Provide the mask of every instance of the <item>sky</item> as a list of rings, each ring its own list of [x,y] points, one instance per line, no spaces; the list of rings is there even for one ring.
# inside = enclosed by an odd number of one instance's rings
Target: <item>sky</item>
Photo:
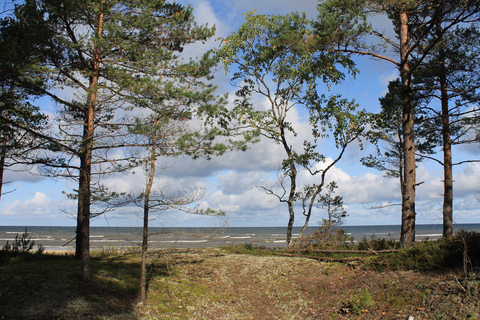
[[[234,152],[207,160],[201,159],[195,160],[185,157],[168,160],[169,169],[157,178],[157,184],[180,190],[196,185],[205,189],[202,205],[226,212],[226,216],[219,218],[189,214],[179,211],[167,211],[155,215],[149,225],[157,227],[214,227],[227,225],[233,227],[286,226],[288,221],[287,207],[275,197],[264,192],[258,185],[269,185],[276,182],[276,174],[283,155],[281,148],[270,141],[262,141],[245,152]],[[401,216],[400,206],[390,206],[380,209],[372,208],[384,204],[400,203],[400,189],[397,179],[382,177],[384,173],[361,166],[359,159],[373,152],[373,148],[366,143],[362,151],[357,144],[349,147],[342,159],[329,173],[327,179],[336,181],[339,187],[336,194],[343,196],[344,206],[348,214],[344,225],[399,225]],[[29,226],[75,226],[75,202],[68,199],[62,191],[70,192],[76,186],[75,182],[61,179],[53,179],[25,172],[10,172],[5,173],[5,181],[10,181],[3,189],[8,193],[2,196],[0,204],[0,225]],[[285,14],[291,12],[306,12],[309,19],[316,16],[316,0],[228,0],[183,0],[177,2],[193,5],[195,18],[201,24],[216,25],[217,34],[204,45],[195,44],[185,50],[193,56],[218,45],[218,38],[227,36],[236,30],[245,20],[243,13],[255,10],[259,14]],[[360,74],[354,79],[349,77],[340,85],[332,89],[348,99],[355,99],[361,108],[374,112],[380,109],[378,99],[386,93],[388,82],[397,78],[398,72],[392,65],[364,58],[356,59]],[[418,224],[442,224],[442,182],[443,168],[431,160],[418,164],[417,182],[424,182],[417,187],[416,206]],[[480,191],[480,163],[471,163],[454,167],[454,223],[480,223],[480,203],[476,198]],[[126,226],[137,227],[143,224],[139,208],[127,206],[93,219],[91,226]],[[107,184],[125,191],[142,190],[145,180],[139,168],[134,173],[118,175],[107,180]],[[230,86],[229,77],[222,69],[215,73],[215,80],[221,94],[228,92],[233,102],[235,89]],[[292,112],[290,120],[299,132],[299,139],[308,135],[306,128],[308,123],[299,107]],[[462,157],[480,159],[480,149],[479,144],[454,148],[454,160]],[[318,207],[310,221],[310,226],[315,226],[327,214]],[[320,146],[327,158],[336,156],[336,152],[328,141]],[[305,172],[299,172],[300,183],[313,182]],[[304,222],[302,214],[298,211],[294,225],[301,226]],[[387,31],[390,27],[388,21],[376,16],[376,23],[383,24]]]

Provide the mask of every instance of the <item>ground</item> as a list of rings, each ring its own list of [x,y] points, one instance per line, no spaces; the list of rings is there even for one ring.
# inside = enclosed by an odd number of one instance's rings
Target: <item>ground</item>
[[[416,319],[480,319],[478,312],[479,305],[477,292],[472,292],[471,288],[478,290],[478,281],[467,289],[454,272],[423,273],[412,271],[390,271],[376,272],[362,266],[318,261],[306,258],[275,256],[259,256],[234,254],[218,249],[174,250],[151,252],[151,260],[148,300],[142,304],[138,299],[139,258],[137,253],[117,255],[100,255],[92,259],[93,279],[89,284],[82,283],[79,276],[78,263],[71,257],[44,257],[38,261],[33,258],[17,261],[18,257],[0,265],[0,319],[407,319],[412,316]]]

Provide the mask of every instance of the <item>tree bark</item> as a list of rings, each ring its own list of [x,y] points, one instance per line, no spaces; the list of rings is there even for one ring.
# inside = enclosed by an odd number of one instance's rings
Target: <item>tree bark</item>
[[[442,41],[443,35],[440,24],[437,24],[437,36],[439,40],[439,78],[441,94],[442,124],[443,155],[444,179],[443,216],[443,238],[453,238],[453,179],[451,139],[450,119],[449,115],[447,79],[445,64],[445,54]]]
[[[415,240],[415,187],[416,173],[415,156],[414,133],[414,110],[412,102],[411,73],[409,61],[409,54],[408,15],[406,11],[400,11],[400,53],[401,57],[400,66],[400,72],[402,84],[402,101],[404,144],[404,163],[405,167],[404,174],[404,192],[402,195],[403,205],[401,235],[400,240],[403,247],[410,247]]]
[[[287,143],[285,136],[285,132],[284,127],[280,124],[280,132],[282,144],[288,156],[288,160],[290,183],[290,187],[289,196],[287,201],[289,214],[289,219],[287,227],[287,245],[289,248],[292,244],[292,238],[293,228],[295,215],[294,210],[294,205],[296,189],[296,179],[297,171],[295,165],[295,161],[293,158],[292,150]]]
[[[86,154],[81,157],[81,169],[79,185],[79,197],[78,201],[79,203],[78,207],[80,211],[78,213],[79,218],[77,221],[77,249],[76,256],[80,258],[81,262],[81,272],[83,281],[87,282],[91,280],[90,259],[89,243],[90,229],[90,191],[91,169],[91,160]]]
[[[147,253],[148,249],[149,227],[149,213],[150,205],[149,201],[155,175],[156,161],[157,138],[156,129],[158,122],[158,118],[156,117],[153,123],[153,129],[151,141],[151,148],[150,160],[148,166],[150,167],[148,179],[145,190],[144,199],[143,235],[142,240],[142,257],[141,266],[140,293],[140,297],[141,301],[145,301],[147,296]]]
[[[5,163],[7,144],[7,137],[8,136],[4,135],[2,137],[2,143],[0,157],[0,201],[1,199],[3,188],[3,179],[5,167]]]
[[[94,43],[92,70],[89,80],[89,88],[86,107],[84,114],[83,147],[80,157],[80,167],[79,190],[77,226],[77,239],[76,256],[80,258],[81,262],[81,267],[82,279],[86,282],[91,281],[90,255],[89,244],[91,193],[91,180],[92,166],[93,144],[95,125],[95,115],[97,100],[97,87],[99,80],[100,69],[101,49],[98,42],[102,35],[104,13],[100,13],[98,17],[97,37]]]

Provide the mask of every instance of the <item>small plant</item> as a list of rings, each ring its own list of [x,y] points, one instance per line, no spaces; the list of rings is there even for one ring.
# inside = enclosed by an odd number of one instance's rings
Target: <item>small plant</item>
[[[327,185],[327,193],[321,196],[318,201],[321,208],[327,210],[327,219],[323,219],[319,222],[321,226],[329,238],[335,238],[335,228],[343,223],[343,221],[348,215],[343,206],[343,197],[338,195],[334,196],[335,190],[339,187],[334,180]]]
[[[358,249],[361,250],[384,250],[397,249],[400,247],[400,243],[395,241],[395,240],[390,239],[378,238],[374,235],[372,235],[369,241],[365,236],[358,244]]]
[[[12,244],[10,244],[8,240],[3,248],[3,250],[15,253],[23,253],[28,252],[34,248],[35,242],[34,240],[31,240],[30,235],[27,230],[27,228],[25,228],[25,231],[20,238],[18,232]],[[44,249],[44,247],[42,251],[43,253]],[[39,246],[39,250],[40,252],[40,248]]]
[[[327,231],[322,225],[320,228],[308,236],[301,238],[295,245],[300,248],[325,249],[349,249],[352,243],[354,238],[346,233],[343,229],[339,228],[335,228],[333,232],[331,231]]]
[[[44,253],[46,249],[47,248],[43,245],[39,244],[38,243],[37,248],[36,254],[39,254],[40,255]]]
[[[364,291],[360,291],[354,294],[350,295],[349,300],[349,304],[351,308],[352,313],[357,314],[357,315],[369,310],[367,309],[374,305],[374,303],[372,295],[368,290],[366,287]]]

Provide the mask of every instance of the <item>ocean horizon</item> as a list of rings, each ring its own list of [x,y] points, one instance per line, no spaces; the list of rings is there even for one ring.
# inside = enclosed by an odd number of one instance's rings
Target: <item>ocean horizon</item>
[[[153,249],[186,248],[218,247],[226,245],[234,245],[247,243],[258,246],[273,247],[286,247],[286,227],[150,227],[149,247]],[[30,238],[50,251],[60,250],[73,251],[75,247],[75,233],[76,227],[70,226],[66,227],[58,226],[0,226],[0,248],[3,248],[7,241],[12,242],[17,234],[22,235],[27,227]],[[142,227],[94,227],[90,228],[90,249],[99,250],[112,248],[123,249],[141,246]],[[372,237],[398,240],[400,236],[400,225],[369,225],[365,226],[339,226],[355,241],[360,241],[364,238],[368,239]],[[443,228],[442,224],[417,224],[416,229],[416,241],[433,240],[441,237]],[[474,224],[463,224],[455,225],[454,231],[463,230],[480,232],[480,223]],[[297,237],[302,227],[293,227],[293,238]],[[307,228],[307,233],[311,233],[318,229],[318,225]]]

